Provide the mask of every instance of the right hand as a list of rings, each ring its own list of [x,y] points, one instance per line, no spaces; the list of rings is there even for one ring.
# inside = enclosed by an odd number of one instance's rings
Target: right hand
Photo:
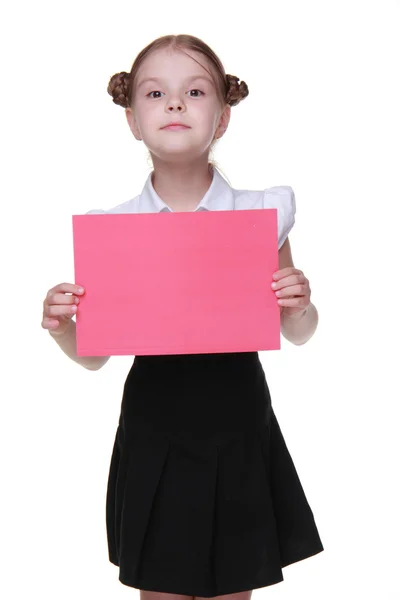
[[[78,296],[82,296],[86,292],[79,292],[79,286],[74,284],[66,283],[62,283],[57,285],[49,290],[43,303],[43,317],[41,325],[43,329],[47,329],[53,334],[62,334],[67,330],[70,320],[77,311],[79,300]],[[70,292],[73,295],[65,295]]]

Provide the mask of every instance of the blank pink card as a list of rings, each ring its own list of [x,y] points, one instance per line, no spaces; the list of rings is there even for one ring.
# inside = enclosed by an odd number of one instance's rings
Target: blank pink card
[[[73,215],[73,232],[75,282],[85,288],[86,293],[81,297],[76,317],[77,351],[78,356],[145,355],[243,352],[280,349],[280,311],[275,294],[271,287],[272,275],[279,267],[277,221],[277,208],[250,210]]]

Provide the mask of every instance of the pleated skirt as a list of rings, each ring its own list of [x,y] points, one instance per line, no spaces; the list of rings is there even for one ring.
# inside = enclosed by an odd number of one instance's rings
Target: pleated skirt
[[[265,374],[257,352],[242,353],[136,356],[125,382],[118,425],[110,463],[106,501],[106,522],[109,560],[119,568],[119,582],[143,590],[209,597],[265,587],[283,581],[282,568],[316,554],[324,549],[307,499],[273,410]]]

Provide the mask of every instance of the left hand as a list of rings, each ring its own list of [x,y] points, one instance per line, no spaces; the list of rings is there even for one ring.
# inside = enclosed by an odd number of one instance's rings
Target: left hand
[[[305,276],[302,271],[294,267],[287,267],[276,272],[271,286],[274,292],[280,291],[278,295],[276,295],[277,299],[283,301],[278,303],[281,309],[281,315],[283,312],[289,315],[301,316],[307,309],[310,304],[310,299],[311,291],[309,281]]]

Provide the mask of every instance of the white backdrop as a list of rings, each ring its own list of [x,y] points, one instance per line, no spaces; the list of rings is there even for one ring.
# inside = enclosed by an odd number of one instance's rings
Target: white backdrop
[[[274,409],[316,519],[325,551],[283,569],[284,582],[253,591],[255,599],[400,599],[400,584],[397,573],[399,555],[398,416],[398,283],[399,123],[398,69],[400,4],[394,0],[268,1],[239,4],[205,1],[188,4],[84,1],[64,3],[26,0],[1,5],[1,131],[2,157],[1,194],[2,308],[1,453],[2,462],[0,595],[9,600],[37,595],[43,600],[131,598],[139,592],[118,582],[118,568],[107,561],[105,511],[106,483],[124,381],[134,357],[113,357],[99,372],[90,372],[69,360],[41,326],[43,300],[49,288],[64,281],[74,282],[71,215],[116,205],[139,194],[149,171],[146,148],[130,133],[122,107],[115,105],[106,90],[110,75],[130,68],[138,52],[154,38],[169,33],[190,33],[204,39],[220,56],[226,70],[247,82],[251,94],[233,110],[229,127],[214,156],[234,188],[261,189],[275,185],[291,185],[296,193],[296,223],[290,235],[294,264],[308,276],[321,322],[312,340],[300,347],[283,340],[281,351],[260,353],[271,392]]]

